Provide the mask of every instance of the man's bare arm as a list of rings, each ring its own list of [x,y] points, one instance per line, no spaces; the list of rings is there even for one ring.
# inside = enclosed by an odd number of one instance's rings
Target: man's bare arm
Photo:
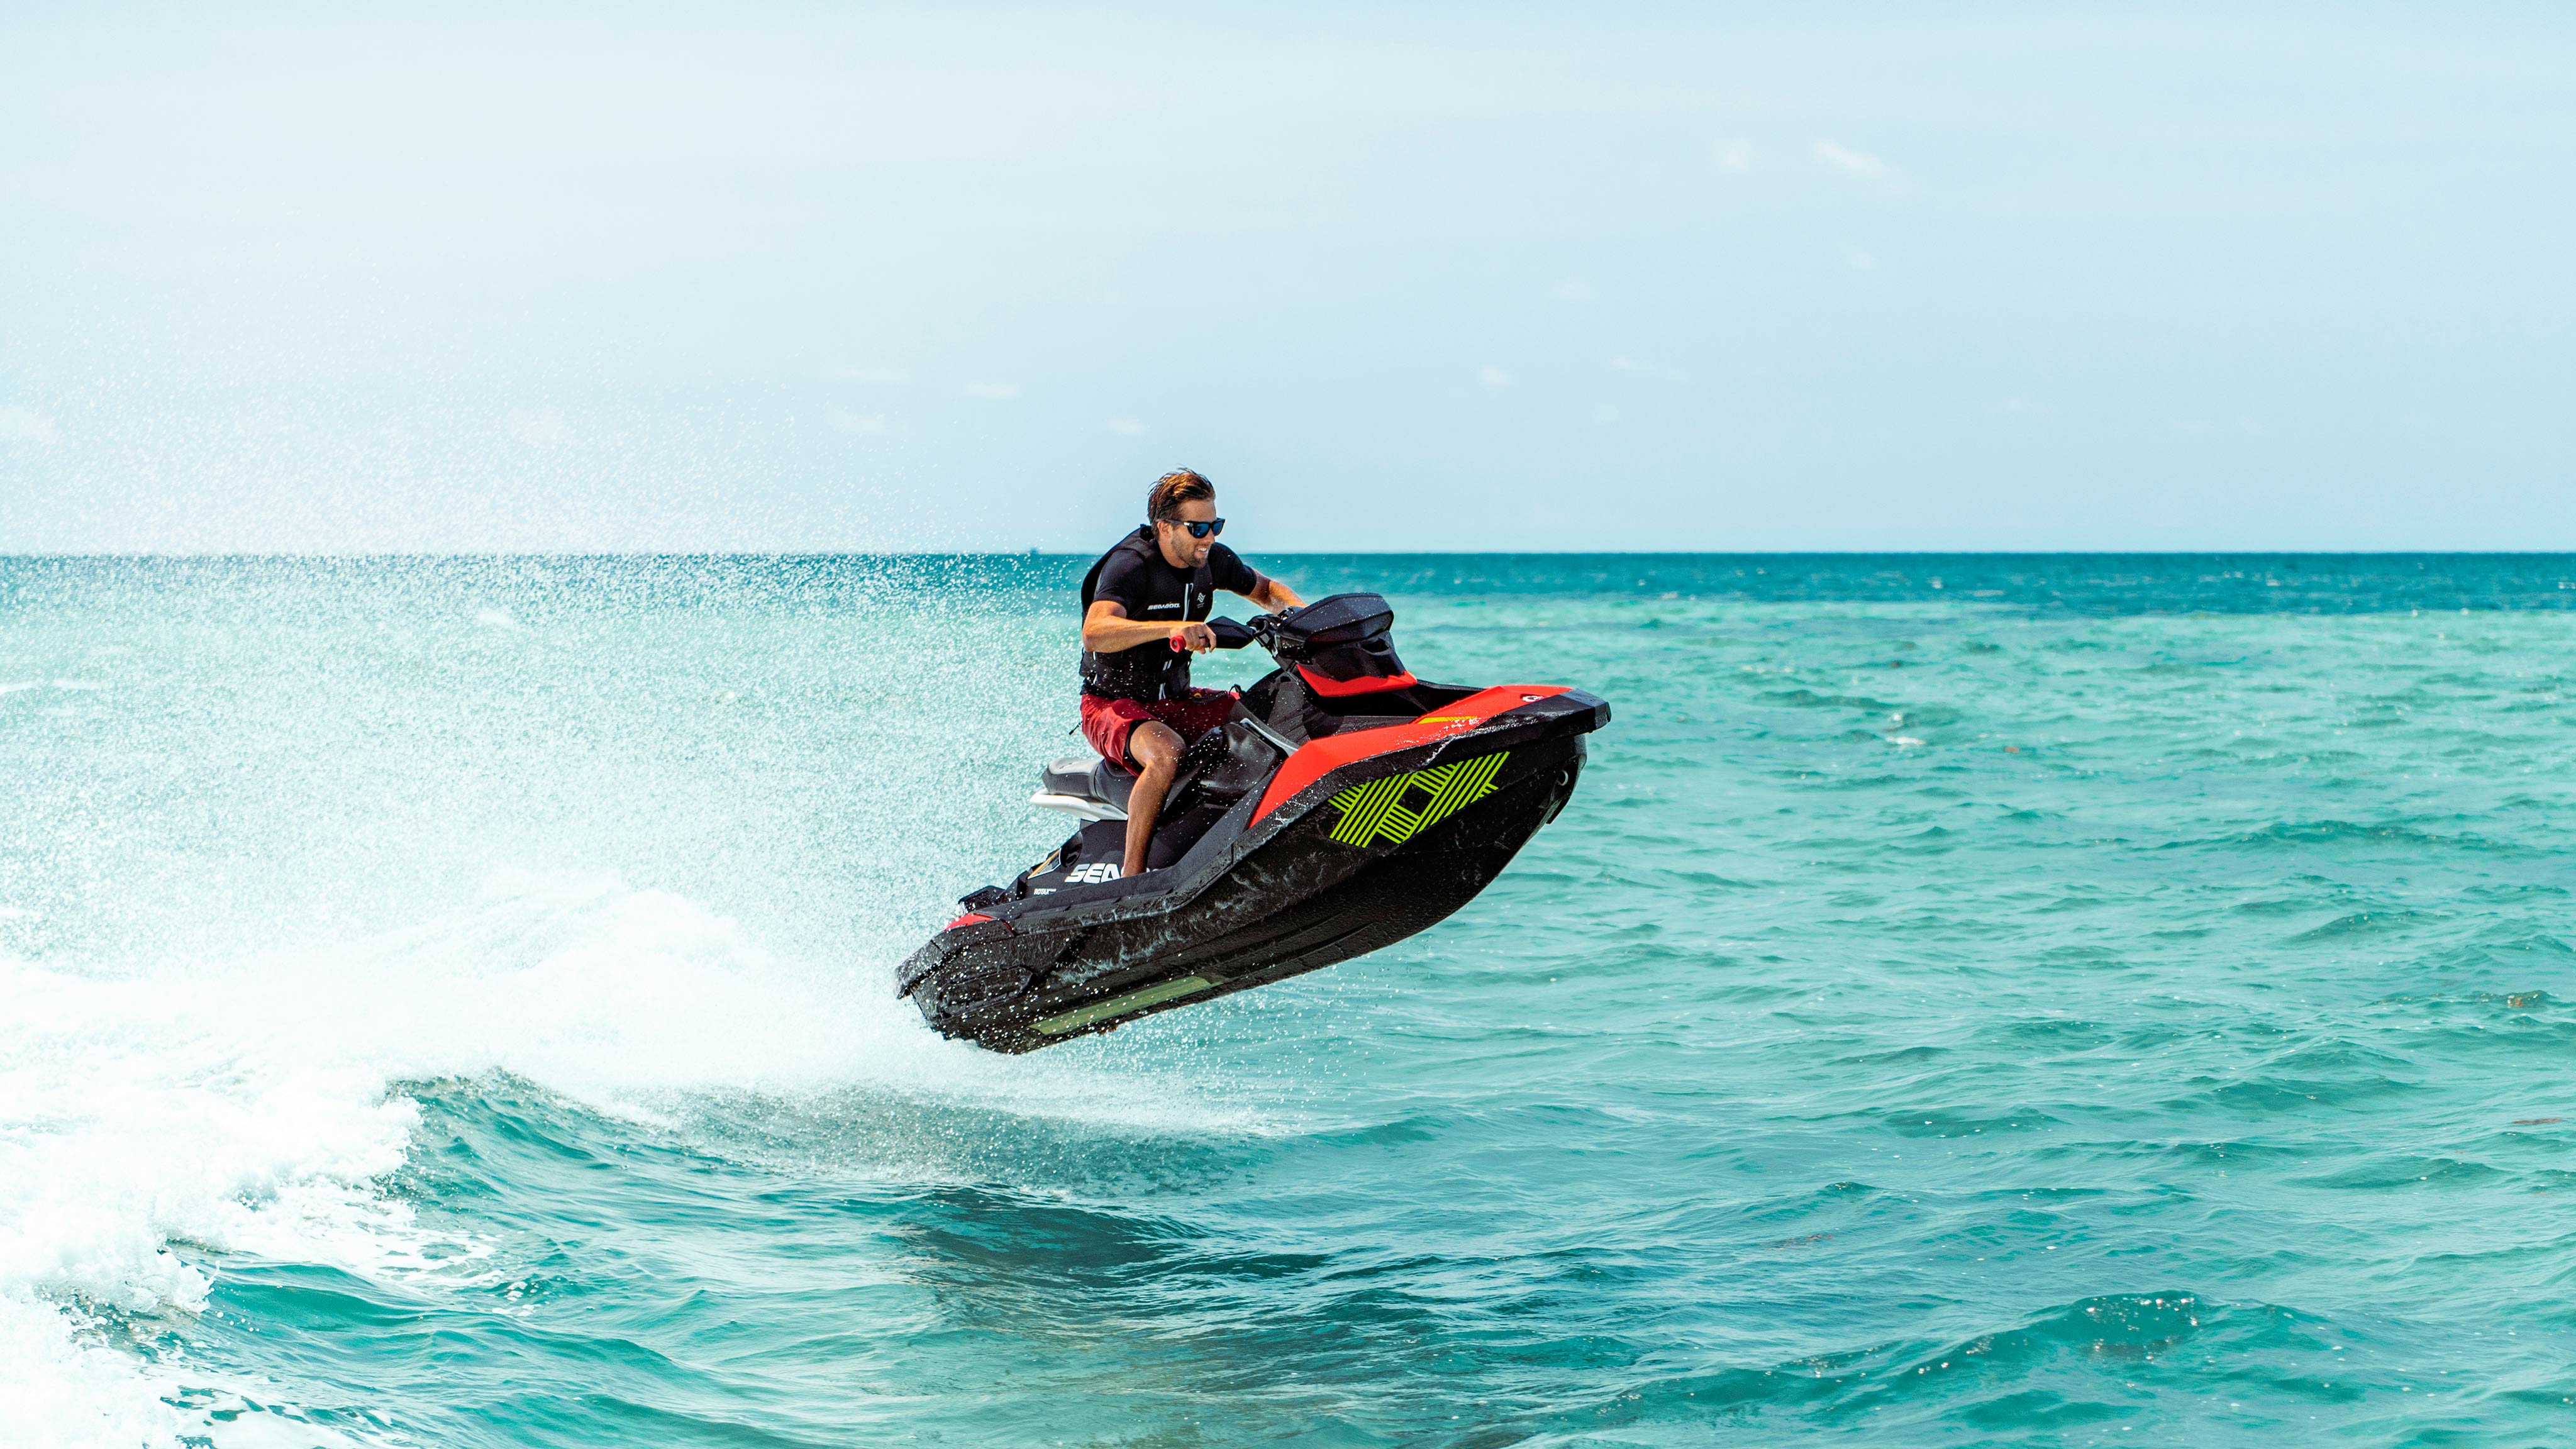
[[[1107,600],[1094,601],[1085,614],[1081,636],[1084,649],[1094,653],[1109,653],[1168,640],[1178,634],[1190,649],[1201,652],[1214,646],[1213,636],[1204,623],[1160,622],[1128,619],[1123,605]]]
[[[1258,580],[1255,589],[1245,596],[1270,613],[1301,606],[1306,602],[1280,580],[1267,576],[1257,576]]]

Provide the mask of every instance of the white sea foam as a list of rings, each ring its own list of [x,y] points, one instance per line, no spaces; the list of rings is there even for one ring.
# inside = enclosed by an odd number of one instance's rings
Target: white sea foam
[[[149,1363],[98,1342],[91,1311],[150,1317],[202,1309],[211,1284],[189,1257],[206,1249],[333,1266],[367,1277],[477,1273],[477,1245],[440,1237],[377,1183],[402,1162],[420,1114],[395,1083],[507,1071],[609,1110],[648,1113],[671,1094],[706,1089],[842,1094],[853,1084],[947,1097],[990,1109],[1163,1128],[1216,1125],[1187,1093],[1106,1091],[1096,1070],[1004,1060],[935,1038],[891,1012],[875,973],[807,972],[772,958],[732,921],[670,893],[605,880],[514,876],[496,880],[469,910],[349,946],[224,965],[168,964],[116,973],[66,971],[0,959],[0,1163],[0,1379],[41,1382],[35,1442],[166,1442],[181,1432],[228,1446],[255,1442],[267,1415],[214,1421],[200,1402],[210,1392],[259,1397],[193,1370]]]
[[[99,1343],[75,1310],[43,1302],[20,1292],[0,1292],[0,1377],[10,1385],[8,1410],[17,1442],[44,1445],[172,1443],[189,1428],[177,1410],[160,1401],[161,1388],[134,1358]]]

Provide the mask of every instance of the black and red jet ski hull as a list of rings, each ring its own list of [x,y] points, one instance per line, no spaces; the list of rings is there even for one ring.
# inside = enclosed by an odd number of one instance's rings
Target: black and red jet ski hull
[[[996,903],[963,916],[904,962],[898,984],[939,1032],[1008,1053],[1028,1051],[1348,960],[1429,928],[1473,899],[1570,797],[1586,758],[1584,735],[1608,722],[1609,706],[1587,693],[1542,686],[1507,686],[1474,693],[1419,717],[1304,742],[1167,870]]]

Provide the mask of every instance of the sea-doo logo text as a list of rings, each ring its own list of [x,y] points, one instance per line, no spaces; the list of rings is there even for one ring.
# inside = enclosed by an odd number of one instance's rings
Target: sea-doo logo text
[[[1120,865],[1116,862],[1103,861],[1078,866],[1067,874],[1065,879],[1068,884],[1080,884],[1103,883],[1118,879],[1122,874]]]
[[[1398,845],[1492,791],[1496,775],[1509,753],[1499,753],[1388,777],[1342,790],[1328,801],[1342,813],[1329,838],[1344,844],[1362,848],[1381,840]]]

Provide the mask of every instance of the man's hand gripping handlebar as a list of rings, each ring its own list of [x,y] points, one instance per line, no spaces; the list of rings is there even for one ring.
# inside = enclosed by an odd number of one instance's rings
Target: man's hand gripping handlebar
[[[1169,639],[1172,649],[1202,652],[1212,649],[1238,649],[1255,642],[1268,643],[1278,625],[1278,615],[1255,615],[1249,625],[1224,617],[1178,625],[1172,629]]]

